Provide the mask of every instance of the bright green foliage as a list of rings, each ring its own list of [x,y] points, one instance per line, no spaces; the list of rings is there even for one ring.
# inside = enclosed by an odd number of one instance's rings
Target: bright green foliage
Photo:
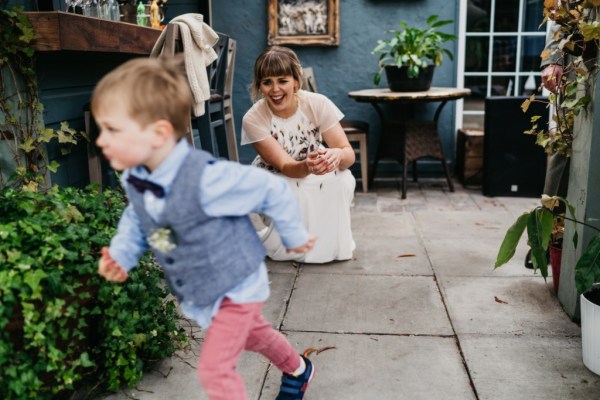
[[[381,75],[385,65],[408,66],[408,78],[416,78],[419,74],[420,68],[424,68],[431,64],[440,65],[445,53],[452,61],[453,55],[449,50],[441,47],[445,42],[455,40],[457,36],[437,31],[441,27],[453,23],[453,20],[446,20],[438,21],[438,15],[431,15],[426,22],[428,27],[422,29],[414,27],[409,27],[406,22],[400,21],[401,30],[394,29],[386,31],[392,35],[391,39],[385,40],[378,40],[376,47],[372,50],[371,54],[381,54],[378,63],[380,68],[374,77],[374,83],[378,85],[381,79]]]
[[[564,225],[565,219],[569,219],[574,223],[582,224],[599,231],[598,229],[575,219],[575,209],[566,199],[556,196],[551,197],[542,195],[542,205],[522,214],[507,231],[499,250],[495,264],[495,269],[510,261],[514,255],[518,244],[523,234],[527,228],[528,242],[531,248],[531,258],[535,272],[538,268],[544,279],[548,277],[548,266],[547,251],[549,246],[562,248]],[[578,293],[584,293],[595,283],[600,283],[600,234],[597,234],[590,242],[582,254],[575,267],[575,283]],[[554,211],[560,203],[564,204],[571,218],[566,218],[564,214]],[[575,230],[572,240],[575,248],[578,244],[578,234]]]
[[[531,248],[531,257],[535,271],[538,269],[545,280],[548,275],[548,264],[547,251],[549,246],[561,247],[564,228],[564,213],[556,213],[555,209],[561,202],[565,205],[574,221],[574,208],[563,198],[557,196],[551,197],[544,195],[541,200],[542,205],[522,214],[517,220],[508,230],[500,247],[495,264],[495,269],[508,262],[514,255],[518,244],[526,229],[528,237],[528,243]],[[577,237],[575,234],[573,240],[576,246]]]
[[[104,281],[96,274],[100,248],[109,244],[125,203],[121,192],[106,190],[100,195],[96,187],[83,190],[70,188],[60,189],[55,187],[45,194],[7,188],[0,190],[0,372],[0,399],[45,399],[62,398],[88,375],[93,376],[104,387],[115,389],[124,384],[132,386],[141,378],[143,369],[153,362],[168,356],[185,341],[183,331],[177,327],[178,316],[173,301],[167,299],[160,269],[147,257],[124,284],[115,284]]]
[[[522,235],[526,228],[530,213],[525,213],[519,217],[515,223],[511,226],[507,232],[499,251],[495,265],[495,269],[508,262],[514,255],[518,244]]]

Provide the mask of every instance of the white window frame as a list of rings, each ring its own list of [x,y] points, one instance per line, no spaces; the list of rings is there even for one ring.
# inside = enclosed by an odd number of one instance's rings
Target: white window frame
[[[540,71],[527,71],[521,72],[521,48],[524,37],[535,37],[537,36],[546,37],[546,32],[541,30],[536,32],[522,31],[524,13],[526,2],[544,0],[519,0],[519,10],[518,15],[517,32],[494,32],[495,11],[497,2],[498,4],[502,0],[491,0],[490,31],[488,32],[466,33],[467,15],[467,0],[461,0],[459,12],[459,34],[457,68],[457,83],[458,87],[464,87],[465,81],[465,76],[482,76],[487,77],[487,91],[486,96],[491,96],[491,84],[493,77],[500,76],[515,76],[515,81],[512,88],[512,93],[506,95],[521,95],[515,92],[521,85],[521,81],[527,79],[530,75],[539,76],[541,75]],[[516,60],[516,67],[514,72],[492,72],[491,64],[493,60],[493,43],[494,37],[500,37],[505,36],[517,37]],[[488,72],[465,72],[465,55],[466,41],[467,37],[486,37],[489,36],[488,67]],[[460,100],[456,106],[455,127],[462,127],[463,123],[463,119],[465,115],[472,115],[481,116],[486,113],[482,110],[464,110],[464,100]],[[542,18],[540,15],[540,22]]]

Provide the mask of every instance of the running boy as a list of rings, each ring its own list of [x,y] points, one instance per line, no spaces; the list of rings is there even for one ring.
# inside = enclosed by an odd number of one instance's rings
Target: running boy
[[[258,351],[284,373],[278,400],[302,399],[315,370],[310,361],[297,353],[285,337],[263,319],[262,308],[269,295],[268,276],[264,261],[265,250],[248,217],[249,212],[265,213],[271,217],[285,244],[292,251],[301,253],[311,250],[315,240],[303,228],[297,203],[284,180],[260,169],[214,158],[209,153],[194,150],[183,137],[186,133],[193,100],[180,59],[142,58],[129,61],[108,74],[97,84],[92,97],[92,110],[100,130],[97,144],[114,169],[124,171],[121,178],[129,203],[122,216],[109,248],[104,248],[99,263],[99,273],[109,281],[123,282],[146,250],[151,249],[165,273],[169,286],[180,302],[183,312],[204,328],[208,328],[199,361],[199,378],[210,400],[246,399],[243,379],[235,370],[242,350]]]

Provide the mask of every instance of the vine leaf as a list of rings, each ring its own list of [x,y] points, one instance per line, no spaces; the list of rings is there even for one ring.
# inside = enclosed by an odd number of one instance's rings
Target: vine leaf
[[[520,216],[517,220],[508,230],[499,250],[495,264],[495,268],[497,268],[509,261],[513,256],[519,241],[527,225],[530,215],[529,211]]]

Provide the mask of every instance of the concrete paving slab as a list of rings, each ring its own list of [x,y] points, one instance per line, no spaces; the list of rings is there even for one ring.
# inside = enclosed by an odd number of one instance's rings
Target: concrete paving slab
[[[497,199],[504,204],[504,207],[513,215],[515,219],[523,213],[541,205],[540,198],[518,197],[498,197]]]
[[[367,276],[330,274],[332,275],[303,273],[297,280],[284,322],[283,329],[290,331],[322,331],[327,332],[409,334],[432,335],[452,335],[453,333],[436,284],[431,277]]]
[[[377,197],[378,197],[376,193],[355,193],[354,198],[352,205],[351,212],[377,212]]]
[[[443,238],[424,239],[424,244],[436,274],[446,276],[525,276],[530,277],[535,275],[532,269],[524,268],[524,261],[529,247],[526,243],[526,238],[522,239],[512,259],[506,264],[497,269],[493,269],[502,240],[487,238],[481,238],[477,240],[470,238],[458,238],[450,237]]]
[[[335,262],[324,264],[303,264],[301,273],[350,274],[389,275],[429,275],[433,274],[427,254],[420,238],[414,237],[360,236],[355,236],[356,247],[353,260]]]
[[[451,237],[474,238],[478,239],[485,238],[495,238],[501,240],[505,234],[510,225],[514,222],[511,215],[507,211],[503,210],[498,212],[480,212],[458,211],[449,212],[437,211],[418,211],[413,213],[417,228],[425,238],[444,238]]]
[[[354,237],[363,236],[371,237],[375,236],[379,237],[383,236],[392,237],[415,237],[417,233],[414,220],[411,214],[407,213],[391,213],[387,214],[373,213],[357,212],[352,214],[352,230]]]
[[[428,206],[428,209],[432,211],[455,211],[460,210],[467,211],[478,211],[478,207],[477,205],[469,194],[465,192],[454,192],[451,196],[439,190],[430,190],[425,192],[425,200]]]
[[[301,349],[333,345],[337,348],[325,351],[317,355],[313,353],[310,357],[316,367],[315,377],[305,396],[305,400],[430,400],[434,399],[455,400],[466,400],[475,399],[454,338],[402,336],[354,335],[339,335],[324,333],[289,333],[288,338]],[[261,399],[275,399],[279,387],[280,373],[274,368],[270,368]]]
[[[581,357],[581,342],[579,337],[509,336],[494,335],[490,336],[467,335],[460,338],[461,347],[480,400],[513,400],[517,399],[540,400],[597,400],[600,396],[600,376],[593,374],[584,367]]]
[[[266,257],[265,262],[269,271],[279,273],[289,273],[296,274],[299,265],[291,261],[274,261]]]
[[[265,305],[263,310],[263,314],[266,320],[270,322],[276,328],[278,328],[282,322],[286,311],[286,306],[290,298],[294,283],[296,278],[295,274],[285,273],[275,273],[270,270],[269,272],[270,288],[270,296]]]
[[[547,336],[580,336],[580,329],[578,325],[571,321],[561,308],[553,292],[550,280],[547,285],[542,278],[510,278],[500,277],[496,278],[474,277],[465,278],[457,277],[444,277],[439,280],[451,320],[457,335],[468,333],[491,334],[538,335]]]
[[[473,190],[469,190],[469,194],[481,211],[493,212],[505,209],[505,205],[499,198],[483,196],[480,189],[478,192]]]

